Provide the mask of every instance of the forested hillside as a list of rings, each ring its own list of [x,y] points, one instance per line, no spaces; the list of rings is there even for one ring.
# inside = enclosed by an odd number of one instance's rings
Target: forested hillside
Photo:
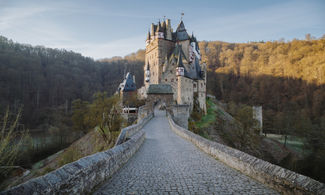
[[[296,40],[287,43],[283,42],[250,43],[236,44],[220,42],[201,42],[200,46],[203,57],[209,67],[208,88],[209,92],[217,96],[217,98],[228,102],[233,101],[253,105],[262,105],[264,109],[265,121],[265,128],[270,130],[275,129],[287,130],[301,129],[305,130],[313,128],[321,129],[325,129],[325,39],[318,40]]]
[[[34,47],[30,45],[19,44],[0,36],[0,113],[3,113],[8,105],[13,113],[21,107],[23,107],[23,111],[21,123],[30,129],[40,128],[46,130],[47,125],[58,126],[62,128],[69,126],[69,116],[66,121],[62,115],[69,115],[71,108],[71,102],[76,99],[90,100],[95,92],[100,91],[105,91],[109,94],[113,94],[116,90],[119,84],[123,79],[123,75],[128,71],[135,74],[138,85],[141,86],[143,82],[143,61],[138,58],[144,58],[144,53],[139,52],[130,55],[124,58],[117,58],[109,60],[95,61],[92,59],[70,51],[46,48],[41,46]]]
[[[297,136],[305,140],[302,150],[309,151],[309,156],[305,157],[302,161],[285,162],[285,166],[289,168],[322,181],[325,181],[325,156],[325,68],[325,38],[317,40],[294,40],[290,42],[273,41],[275,42],[245,43],[239,44],[235,43],[215,42],[201,42],[200,47],[204,61],[206,61],[209,70],[208,75],[207,87],[208,93],[215,95],[218,99],[228,103],[232,102],[251,105],[263,105],[263,130],[266,132],[278,133]]]

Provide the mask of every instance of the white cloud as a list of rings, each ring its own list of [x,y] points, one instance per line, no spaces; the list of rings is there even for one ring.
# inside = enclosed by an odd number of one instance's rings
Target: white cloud
[[[128,37],[108,42],[96,43],[89,40],[81,40],[74,36],[75,31],[70,31],[62,26],[62,24],[51,18],[51,14],[62,15],[81,14],[83,13],[100,15],[105,14],[92,9],[85,10],[77,5],[69,5],[68,3],[62,4],[55,4],[44,6],[31,5],[27,6],[20,6],[0,8],[0,34],[12,39],[20,43],[26,43],[34,45],[43,45],[47,47],[60,48],[74,51],[93,58],[97,59],[116,56],[123,56],[138,50],[140,47],[145,45],[144,38],[145,40],[145,35]],[[109,15],[129,17],[133,17],[132,15],[110,12]],[[147,16],[138,16],[142,18]]]
[[[3,31],[14,27],[23,21],[30,17],[50,10],[50,8],[46,7],[38,6],[35,6],[31,7],[6,7],[0,8],[0,30]]]

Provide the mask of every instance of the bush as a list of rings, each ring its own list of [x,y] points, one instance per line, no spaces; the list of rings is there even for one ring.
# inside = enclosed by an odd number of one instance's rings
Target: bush
[[[19,122],[21,115],[21,109],[19,110],[17,115],[13,119],[10,117],[9,108],[7,108],[7,110],[5,114],[4,113],[3,121],[0,134],[0,182],[9,176],[9,174],[12,169],[16,164],[19,151],[21,151],[21,148],[28,137],[28,131],[27,131],[23,129],[22,131],[18,131]]]

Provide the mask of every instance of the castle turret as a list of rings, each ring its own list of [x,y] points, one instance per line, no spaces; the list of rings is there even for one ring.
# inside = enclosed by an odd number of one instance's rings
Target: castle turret
[[[154,40],[155,36],[155,26],[152,22],[150,30],[151,40]]]
[[[162,27],[160,22],[159,21],[156,32],[156,37],[159,39],[164,39],[164,31]]]
[[[184,76],[184,70],[185,72],[184,66],[182,60],[181,50],[179,50],[179,54],[177,64],[176,72],[176,76]]]
[[[166,22],[166,39],[168,40],[172,40],[172,30],[171,26],[170,19],[167,19]]]
[[[161,25],[162,28],[165,35],[166,35],[166,22],[164,20]]]
[[[148,31],[148,33],[146,41],[146,46],[150,44],[150,38],[151,40],[150,35],[150,31]]]
[[[182,57],[180,49],[179,52],[178,59],[177,63],[176,74],[178,82],[177,85],[177,103],[181,105],[186,104],[186,93],[185,89],[186,79],[184,76],[184,70],[185,72],[184,66],[182,61]]]

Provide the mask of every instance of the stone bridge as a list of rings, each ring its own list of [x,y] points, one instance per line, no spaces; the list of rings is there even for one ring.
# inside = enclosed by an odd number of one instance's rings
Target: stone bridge
[[[143,128],[146,133],[146,138],[143,144],[136,154],[110,179],[97,189],[94,194],[277,194],[277,192],[229,167],[205,153],[189,142],[174,133],[171,129],[168,120],[164,111],[155,110],[155,117]]]
[[[112,149],[89,156],[68,164],[44,176],[39,177],[1,193],[0,194],[128,194],[277,194],[281,193],[290,194],[325,194],[325,185],[308,177],[298,174],[223,145],[205,139],[175,124],[172,118],[163,111],[156,109],[154,118],[149,115],[136,125],[123,129],[117,145]]]

